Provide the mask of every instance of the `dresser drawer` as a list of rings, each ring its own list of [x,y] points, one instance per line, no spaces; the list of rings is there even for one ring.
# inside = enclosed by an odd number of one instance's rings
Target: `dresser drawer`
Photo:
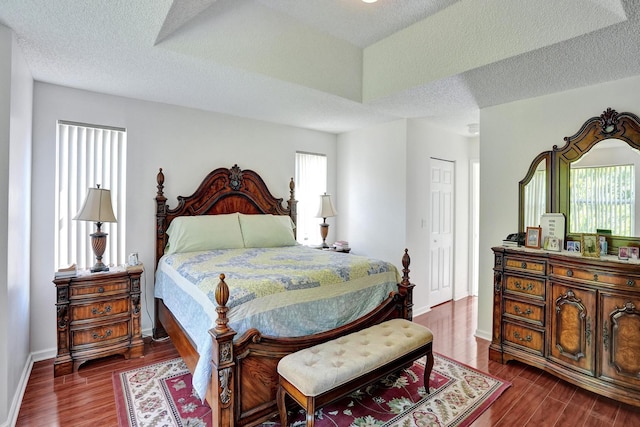
[[[543,279],[532,278],[520,276],[506,275],[505,278],[505,291],[515,293],[522,294],[534,297],[544,300],[545,296],[545,280]]]
[[[515,257],[505,256],[505,269],[507,270],[525,272],[532,274],[542,275],[546,275],[546,267],[547,265],[546,260],[534,260],[526,258],[519,257]]]
[[[87,320],[93,320],[125,313],[129,313],[130,307],[130,299],[128,295],[120,298],[98,301],[94,301],[84,304],[79,304],[75,303],[70,306],[70,321],[73,322]]]
[[[79,347],[92,344],[107,343],[119,340],[130,340],[130,319],[126,319],[121,321],[94,327],[71,330],[71,349],[75,350]]]
[[[504,316],[534,324],[538,326],[544,326],[545,320],[545,314],[544,305],[540,305],[504,298]]]
[[[112,295],[120,293],[125,293],[129,291],[130,282],[128,278],[124,277],[116,280],[95,281],[91,281],[86,284],[81,284],[79,283],[71,287],[70,286],[69,297],[72,300],[80,298],[85,298],[98,297],[104,295]]]
[[[513,324],[508,322],[504,322],[503,327],[503,336],[505,345],[511,344],[519,347],[523,347],[541,356],[544,354],[544,332],[523,326]]]
[[[640,277],[629,275],[620,274],[618,275],[604,271],[585,269],[587,268],[578,268],[561,265],[551,265],[551,274],[556,277],[561,278],[559,277],[587,281],[596,284],[605,284],[628,289],[631,288],[640,288]]]

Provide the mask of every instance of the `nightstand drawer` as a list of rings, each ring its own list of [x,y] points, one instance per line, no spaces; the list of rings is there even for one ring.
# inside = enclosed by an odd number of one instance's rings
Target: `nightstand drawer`
[[[73,322],[87,320],[99,319],[104,317],[117,315],[119,314],[128,313],[130,309],[130,300],[129,295],[121,298],[101,301],[95,301],[85,304],[72,304],[70,308],[70,321]]]
[[[71,329],[71,349],[73,350],[83,345],[94,344],[109,342],[121,339],[129,340],[130,334],[130,320],[126,319],[119,322],[116,322],[106,325],[83,329]]]
[[[93,281],[86,284],[87,285],[78,284],[70,288],[70,299],[86,298],[104,295],[111,295],[119,293],[124,293],[129,291],[130,282],[128,276],[120,279],[115,280]]]
[[[545,279],[535,279],[526,277],[506,275],[505,291],[524,294],[540,299],[544,299],[545,295]]]

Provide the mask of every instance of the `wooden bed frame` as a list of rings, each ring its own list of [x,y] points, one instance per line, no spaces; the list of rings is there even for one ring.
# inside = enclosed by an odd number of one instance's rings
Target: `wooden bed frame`
[[[412,290],[414,286],[409,280],[409,256],[406,248],[402,260],[402,281],[397,285],[397,289],[375,309],[364,317],[335,329],[314,335],[291,338],[279,338],[262,335],[257,329],[251,329],[236,339],[236,332],[228,327],[227,318],[229,291],[222,273],[216,290],[217,314],[216,327],[209,331],[213,341],[212,376],[206,397],[212,409],[213,426],[253,426],[278,416],[276,394],[278,382],[276,367],[279,360],[288,354],[393,318],[412,319]],[[283,199],[276,199],[267,188],[261,177],[253,171],[241,169],[235,164],[231,169],[219,168],[209,173],[191,196],[178,198],[178,206],[170,210],[163,192],[165,178],[161,167],[157,177],[156,214],[156,265],[163,254],[168,238],[166,230],[173,219],[180,216],[208,215],[231,213],[289,215],[296,223],[296,204],[293,178],[290,183],[290,196],[285,209],[282,204]],[[168,335],[189,368],[193,372],[199,356],[193,343],[161,299],[155,298],[155,314],[154,337],[159,338]]]

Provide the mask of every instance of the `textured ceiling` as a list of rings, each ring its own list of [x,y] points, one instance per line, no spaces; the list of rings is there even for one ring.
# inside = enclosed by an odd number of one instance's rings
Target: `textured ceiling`
[[[35,80],[121,96],[185,106],[329,132],[339,133],[399,118],[423,118],[458,133],[468,134],[468,124],[477,122],[480,108],[640,74],[640,0],[461,0],[381,0],[372,4],[352,0],[0,0],[0,23],[15,31]]]

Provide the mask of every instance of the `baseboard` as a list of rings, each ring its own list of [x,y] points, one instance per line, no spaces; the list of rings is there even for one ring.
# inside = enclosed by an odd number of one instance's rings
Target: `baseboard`
[[[56,348],[52,348],[50,349],[43,350],[36,352],[32,352],[30,356],[32,360],[33,363],[49,359],[51,359],[55,358],[57,353],[57,349]]]
[[[15,394],[12,400],[11,406],[10,406],[7,419],[0,427],[8,427],[16,425],[19,411],[33,365],[34,362],[31,353],[27,359]]]
[[[415,306],[412,311],[413,311],[413,316],[415,319],[415,317],[426,313],[430,311],[430,307],[426,306],[425,306],[417,308]]]
[[[475,337],[480,338],[485,340],[490,341],[492,340],[492,336],[491,332],[486,331],[478,329],[477,328],[474,334]]]

